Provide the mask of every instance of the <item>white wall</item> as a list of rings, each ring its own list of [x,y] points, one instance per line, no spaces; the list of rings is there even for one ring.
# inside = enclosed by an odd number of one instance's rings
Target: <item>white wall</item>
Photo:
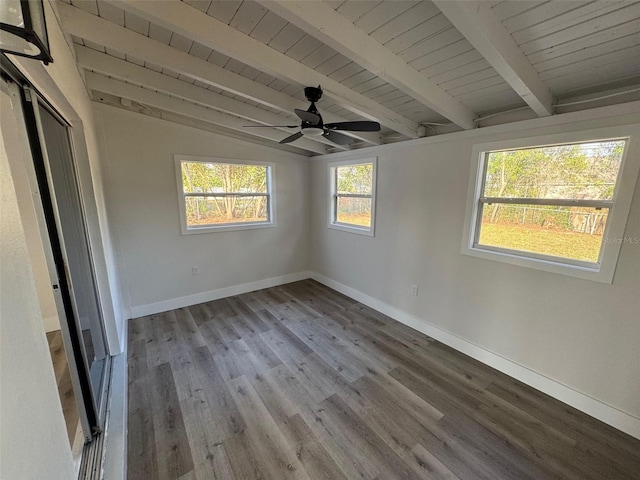
[[[101,104],[94,104],[102,133],[106,201],[117,246],[118,264],[134,315],[184,304],[186,297],[255,281],[297,273],[307,269],[308,251],[308,158],[263,147]],[[275,162],[275,200],[277,227],[186,235],[181,234],[174,154],[179,154]],[[200,266],[200,276],[192,275],[192,266]]]
[[[615,115],[622,109],[610,109],[612,115],[597,121],[580,121],[584,114],[569,116],[571,123],[558,125],[559,117],[554,118],[555,126],[535,128],[549,120],[530,121],[521,125],[522,130],[508,133],[509,127],[497,127],[439,138],[362,150],[360,156],[378,155],[376,230],[374,238],[327,229],[328,160],[346,158],[355,154],[339,154],[312,159],[311,269],[412,315],[481,347],[640,419],[640,244],[625,244],[622,248],[613,285],[608,285],[467,256],[460,254],[467,196],[472,144],[503,139],[518,138],[628,123],[640,123],[640,108],[636,105],[635,114]],[[640,187],[638,183],[625,235],[640,239]],[[410,284],[420,285],[419,297],[409,295]]]

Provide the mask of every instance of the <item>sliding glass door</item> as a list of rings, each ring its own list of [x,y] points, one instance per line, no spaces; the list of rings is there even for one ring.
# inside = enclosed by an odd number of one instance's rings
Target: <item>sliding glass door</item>
[[[80,411],[80,418],[85,438],[89,441],[94,434],[103,428],[110,358],[105,334],[83,204],[82,196],[75,163],[70,126],[31,88],[22,88],[22,100],[25,126],[33,159],[32,188],[40,194],[37,209],[42,208],[38,215],[52,287],[61,326],[61,331],[75,393]]]

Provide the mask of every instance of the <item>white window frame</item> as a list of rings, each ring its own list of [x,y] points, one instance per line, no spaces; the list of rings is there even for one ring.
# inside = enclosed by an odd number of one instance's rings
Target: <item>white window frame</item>
[[[369,236],[373,237],[375,228],[376,193],[377,161],[377,157],[368,157],[332,162],[328,164],[329,184],[329,210],[328,227],[332,229]],[[336,190],[337,186],[337,171],[338,167],[354,165],[359,165],[362,164],[372,164],[372,190],[371,195],[349,194],[351,195],[338,195]],[[367,198],[371,198],[371,223],[370,227],[365,227],[336,221],[336,211],[337,201],[339,197]]]
[[[476,257],[604,283],[612,283],[621,246],[626,241],[624,234],[640,166],[640,125],[624,126],[548,135],[478,144],[473,146],[471,167],[461,253]],[[610,208],[599,259],[596,263],[584,262],[482,245],[477,243],[481,219],[479,215],[481,202],[489,202],[482,198],[484,185],[485,154],[490,151],[529,148],[607,140],[626,140],[626,145],[617,179],[613,200],[609,202],[600,202]]]
[[[268,228],[276,226],[275,212],[275,185],[274,176],[275,164],[272,162],[265,162],[224,158],[183,155],[174,155],[176,177],[180,219],[181,225],[181,231],[183,235],[229,231]],[[182,178],[182,162],[218,163],[223,164],[246,165],[255,165],[267,167],[267,193],[262,195],[267,196],[267,207],[268,221],[263,222],[229,223],[214,225],[192,226],[187,226],[186,209],[186,205],[185,198],[191,196],[224,196],[239,195],[234,193],[220,194],[197,194],[185,193],[183,189]],[[246,195],[247,196],[256,196],[256,194]]]

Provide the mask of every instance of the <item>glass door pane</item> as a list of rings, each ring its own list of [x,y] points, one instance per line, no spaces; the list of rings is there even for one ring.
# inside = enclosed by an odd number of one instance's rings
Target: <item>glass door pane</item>
[[[83,206],[76,174],[69,131],[69,127],[46,107],[39,103],[35,108],[37,128],[45,159],[45,168],[51,196],[60,245],[64,261],[64,275],[69,286],[72,308],[67,317],[69,322],[74,321],[78,345],[88,378],[90,389],[90,401],[97,423],[91,427],[102,427],[100,415],[104,399],[107,365],[109,359],[93,266],[90,245],[88,241]]]

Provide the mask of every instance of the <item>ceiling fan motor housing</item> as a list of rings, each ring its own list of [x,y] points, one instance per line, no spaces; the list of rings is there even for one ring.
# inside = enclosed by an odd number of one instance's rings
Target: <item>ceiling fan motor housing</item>
[[[305,87],[304,90],[305,96],[307,100],[313,103],[317,102],[321,99],[323,92],[320,85],[317,87]]]

